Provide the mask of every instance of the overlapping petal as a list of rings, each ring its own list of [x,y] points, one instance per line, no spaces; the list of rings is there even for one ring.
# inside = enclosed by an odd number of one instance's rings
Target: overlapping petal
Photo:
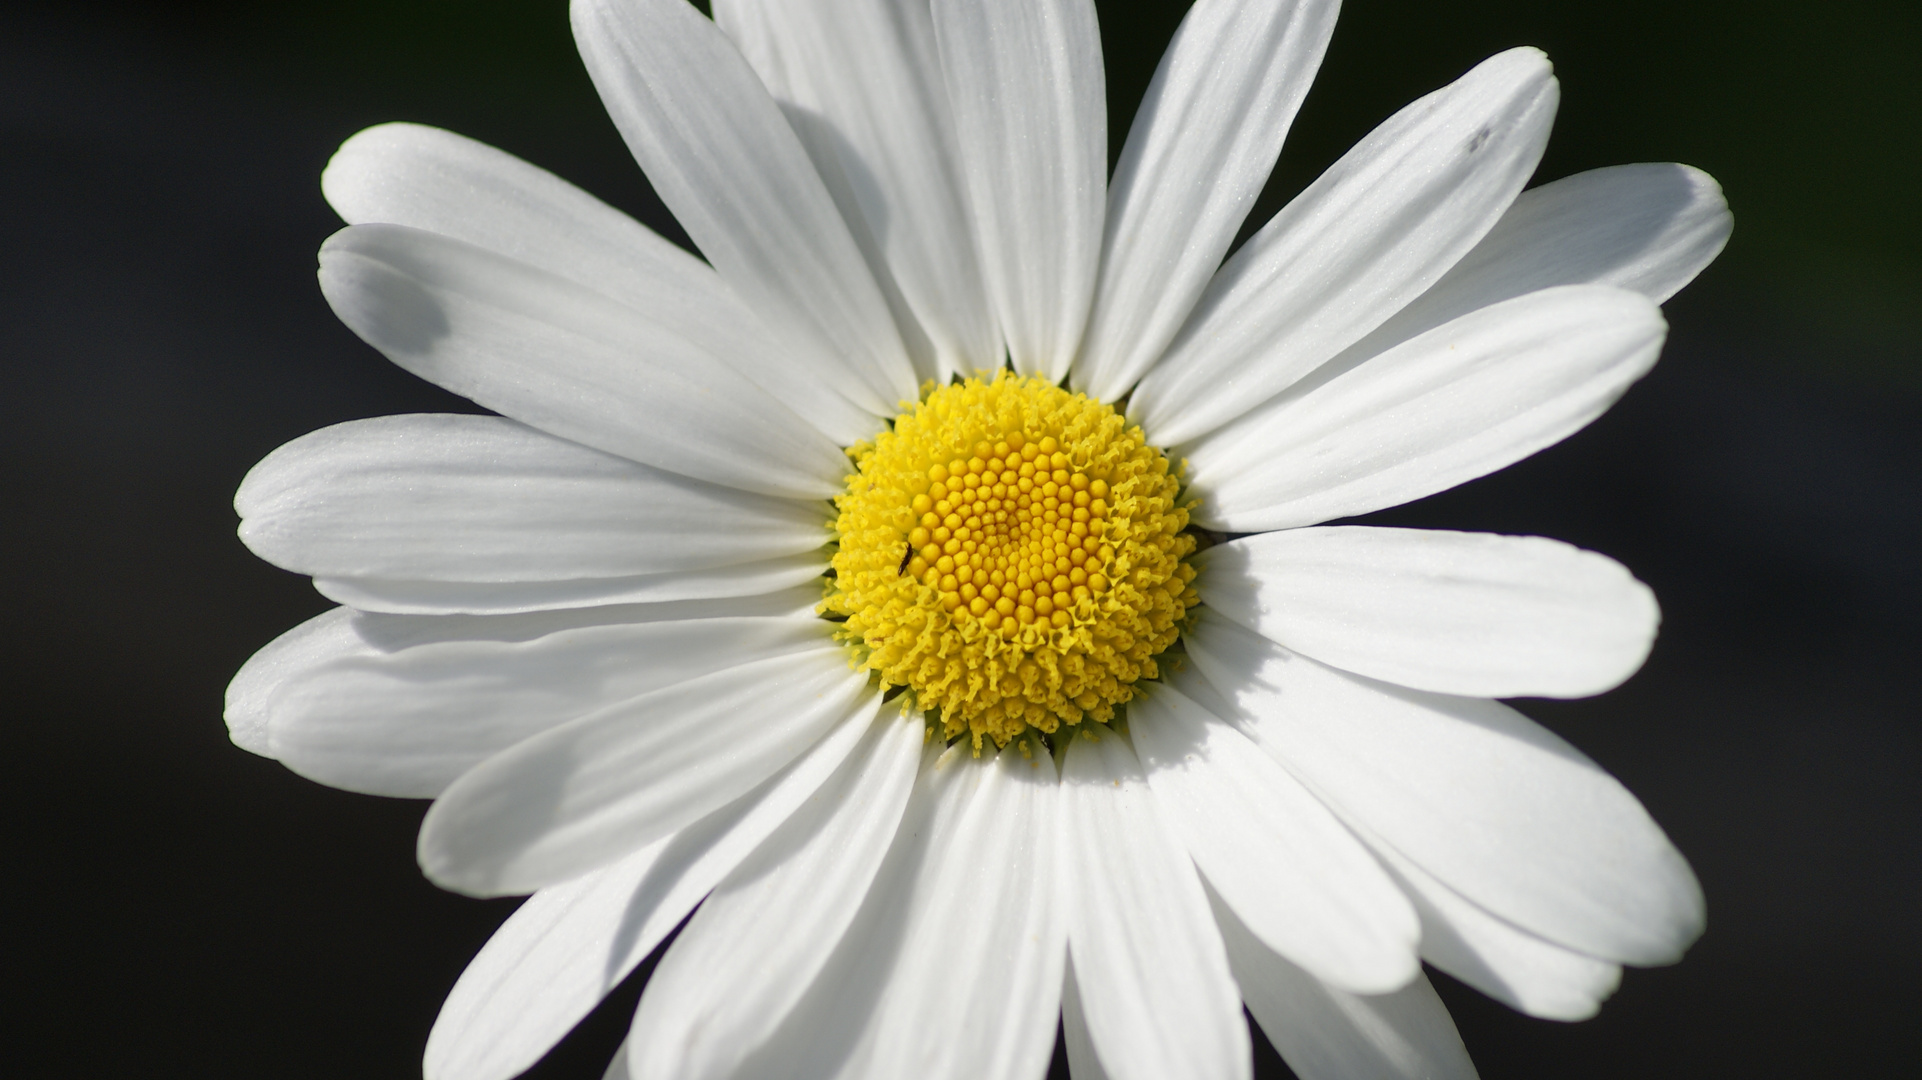
[[[1074,975],[1072,956],[1067,961],[1062,998],[1062,1039],[1072,1080],[1110,1080],[1097,1055],[1086,1021]]]
[[[651,323],[697,345],[778,398],[837,443],[846,444],[871,435],[880,420],[836,390],[830,376],[796,363],[712,268],[638,222],[556,176],[500,150],[444,130],[416,124],[390,123],[366,129],[345,142],[322,173],[322,191],[348,224],[391,223],[443,234],[556,274],[632,307]]]
[[[1112,180],[1097,292],[1075,369],[1076,384],[1094,397],[1113,401],[1126,393],[1164,351],[1199,299],[1268,178],[1289,127],[1319,67],[1339,11],[1339,0],[1200,0],[1186,14],[1140,104]]]
[[[349,790],[400,797],[431,797],[483,760],[533,735],[617,702],[750,660],[820,647],[828,635],[811,613],[813,589],[736,600],[630,606],[488,618],[386,616],[337,608],[295,628],[260,650],[238,673],[227,691],[227,717],[235,742],[318,781]]]
[[[541,889],[510,916],[463,972],[443,1006],[428,1040],[424,1064],[426,1080],[508,1080],[536,1062],[664,940],[701,898],[802,806],[857,746],[871,727],[858,714],[831,731],[804,755],[748,793],[671,836],[664,837],[618,861],[571,881]]]
[[[1231,726],[1172,687],[1160,686],[1130,703],[1130,730],[1161,812],[1208,881],[1262,941],[1321,979],[1357,992],[1380,993],[1404,986],[1417,973],[1418,922],[1409,902],[1360,841],[1323,804],[1280,765]]]
[[[1610,690],[1639,668],[1653,643],[1659,613],[1652,593],[1613,560],[1551,539],[1457,532],[1348,526],[1295,529],[1246,537],[1207,550],[1197,560],[1199,587],[1208,609],[1319,661],[1377,679],[1434,692],[1487,697],[1582,697]]]
[[[547,271],[448,237],[400,225],[353,225],[327,240],[320,252],[320,286],[337,315],[361,337],[403,368],[535,428],[662,469],[739,489],[780,496],[823,497],[834,493],[846,461],[835,444],[766,392],[695,344],[607,297]]]
[[[417,855],[426,875],[445,887],[476,896],[525,893],[586,873],[698,819],[751,789],[794,759],[832,727],[856,715],[872,716],[879,700],[866,691],[866,675],[848,671],[843,650],[833,642],[743,664],[622,701],[524,740],[458,778],[435,803],[422,823]]]
[[[1247,1078],[1250,1074],[1250,1048],[1239,1000],[1199,877],[1150,788],[1134,753],[1117,734],[1098,739],[1072,738],[1065,750],[1060,793],[1060,880],[1078,999],[1096,1055],[1106,1075],[1117,1080],[1144,1080],[1175,1075],[1203,1078]]]
[[[1590,170],[1523,192],[1484,239],[1430,289],[1326,365],[1318,378],[1356,366],[1408,339],[1475,310],[1544,289],[1577,284],[1607,285],[1638,292],[1661,304],[1690,281],[1718,255],[1732,231],[1732,219],[1718,184],[1704,173],[1680,164],[1637,164]]]
[[[1487,912],[1439,882],[1392,847],[1377,840],[1372,847],[1401,884],[1421,916],[1423,958],[1436,967],[1528,1015],[1567,1021],[1586,1019],[1595,1014],[1620,983],[1620,965],[1553,944]]]
[[[956,128],[960,158],[988,294],[1016,371],[1060,380],[1074,360],[1091,303],[1100,257],[1106,201],[1107,128],[1104,73],[1093,0],[933,0],[935,30]]]
[[[1546,57],[1535,49],[1517,48],[1490,58],[1450,85],[1406,107],[1366,137],[1263,227],[1217,274],[1162,360],[1143,378],[1130,403],[1130,414],[1160,446],[1197,439],[1277,393],[1368,332],[1425,290],[1483,238],[1512,202],[1543,153],[1559,97]]]
[[[1644,965],[1673,962],[1702,931],[1704,917],[1701,891],[1686,862],[1638,802],[1613,778],[1564,741],[1499,702],[1409,690],[1326,668],[1204,609],[1187,641],[1190,654],[1238,725],[1326,801],[1444,884],[1479,906],[1546,939],[1603,959]]]
[[[1052,872],[1056,775],[1043,750],[1028,758],[1012,747],[995,755],[991,746],[977,760],[963,741],[921,772],[897,835],[854,922],[862,931],[846,936],[813,987],[763,1047],[735,1074],[743,1080],[799,1076],[877,1080],[905,1076],[937,1080],[1025,1080],[1043,1072],[1054,1040],[1066,946]]]
[[[1572,286],[1539,291],[1462,316],[1325,381],[1313,377],[1186,449],[1191,484],[1202,502],[1194,517],[1203,526],[1237,533],[1292,528],[1398,505],[1493,472],[1568,437],[1607,410],[1657,359],[1667,328],[1657,307],[1642,295],[1606,286]]]
[[[931,762],[939,746],[924,749],[921,724],[890,716],[873,724],[844,764],[794,815],[733,871],[695,915],[653,975],[629,1036],[633,1080],[656,1077],[683,1080],[729,1077],[760,1048],[807,991],[853,922],[898,826],[923,758]]]
[[[897,402],[915,398],[915,376],[884,298],[824,183],[775,101],[733,44],[686,0],[573,0],[571,16],[580,53],[610,115],[661,198],[716,269],[757,314],[792,358],[879,417],[893,414]]]
[[[945,382],[949,375],[995,364],[1001,349],[997,327],[988,306],[961,179],[953,127],[929,4],[876,0],[721,0],[713,5],[715,22],[732,38],[778,102],[828,188],[882,288],[920,376]]]
[[[1426,978],[1418,973],[1409,985],[1389,995],[1358,995],[1326,985],[1267,948],[1239,922],[1234,913],[1216,897],[1215,910],[1243,998],[1275,1048],[1300,1080],[1474,1080],[1477,1075],[1448,1013]]]

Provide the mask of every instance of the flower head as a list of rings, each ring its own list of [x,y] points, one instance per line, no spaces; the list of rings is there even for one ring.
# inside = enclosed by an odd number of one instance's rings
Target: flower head
[[[1223,262],[1328,44],[1333,0],[1199,0],[1181,24],[1109,178],[1099,41],[1090,0],[716,0],[712,23],[682,0],[576,0],[580,49],[618,128],[706,262],[533,166],[445,131],[387,124],[349,139],[322,179],[348,226],[321,249],[321,287],[343,321],[392,360],[501,414],[387,417],[319,430],[272,453],[236,496],[246,543],[343,604],[265,647],[233,681],[227,715],[235,741],[327,784],[432,799],[418,850],[432,880],[477,896],[531,892],[451,993],[427,1047],[431,1078],[505,1079],[530,1065],[686,918],[649,985],[614,1073],[635,1076],[1039,1076],[1061,1017],[1077,1076],[1248,1075],[1244,1002],[1300,1076],[1473,1075],[1421,960],[1535,1016],[1589,1016],[1629,964],[1670,963],[1702,930],[1701,894],[1686,864],[1630,794],[1580,753],[1495,698],[1599,694],[1640,667],[1659,617],[1650,592],[1611,560],[1548,539],[1322,524],[1432,494],[1517,461],[1592,421],[1656,360],[1666,328],[1656,307],[1720,251],[1730,220],[1713,181],[1679,165],[1603,169],[1522,191],[1544,148],[1558,91],[1541,53],[1503,52],[1383,123]]]
[[[1195,546],[1167,459],[1110,407],[1033,377],[1002,375],[987,383],[974,378],[936,389],[870,445],[853,449],[860,471],[838,501],[832,592],[823,610],[847,620],[842,634],[885,685],[908,689],[907,706],[937,716],[944,739],[969,734],[977,750],[986,736],[1002,747],[1029,729],[1051,734],[1064,724],[1109,723],[1140,680],[1157,678],[1156,657],[1175,644],[1187,606],[1195,602],[1194,569],[1183,561]]]

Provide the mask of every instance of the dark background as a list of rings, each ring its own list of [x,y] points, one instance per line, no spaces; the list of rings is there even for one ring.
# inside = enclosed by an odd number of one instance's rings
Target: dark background
[[[251,558],[234,538],[231,493],[250,464],[284,440],[336,421],[403,411],[473,408],[389,366],[331,318],[312,278],[316,246],[336,227],[316,178],[337,143],[365,125],[400,118],[452,127],[548,167],[683,241],[626,155],[573,53],[562,0],[338,0],[332,3],[14,3],[0,17],[0,580],[5,980],[8,1075],[418,1077],[418,1056],[442,995],[513,901],[475,902],[436,891],[413,866],[413,834],[425,804],[336,793],[230,746],[219,716],[224,682],[254,648],[327,605],[304,581]],[[1528,1019],[1435,976],[1485,1078],[1889,1075],[1922,1054],[1922,732],[1915,696],[1922,580],[1922,209],[1922,7],[1911,0],[1619,0],[1606,4],[1352,0],[1256,221],[1386,115],[1505,46],[1537,44],[1556,60],[1565,95],[1542,180],[1609,163],[1676,159],[1708,169],[1727,188],[1738,226],[1726,256],[1667,308],[1674,330],[1657,370],[1588,432],[1505,472],[1378,518],[1399,523],[1548,534],[1617,556],[1654,587],[1666,608],[1662,639],[1643,673],[1601,700],[1522,706],[1599,759],[1641,797],[1697,868],[1709,896],[1709,932],[1679,967],[1631,972],[1598,1020],[1572,1025]],[[1184,4],[1102,4],[1115,145]],[[532,1075],[598,1078],[640,987],[634,980]]]

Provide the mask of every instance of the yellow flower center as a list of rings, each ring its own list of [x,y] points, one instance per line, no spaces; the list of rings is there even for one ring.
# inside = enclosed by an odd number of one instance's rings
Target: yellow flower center
[[[837,501],[839,546],[823,615],[846,618],[840,635],[853,649],[856,663],[912,695],[912,705],[931,712],[949,739],[970,732],[977,749],[986,736],[1002,746],[1031,726],[1045,733],[1089,719],[1108,723],[1139,680],[1158,676],[1155,656],[1175,644],[1186,609],[1195,603],[1187,506],[1178,505],[1179,480],[1166,458],[1112,408],[1044,381],[1003,373],[989,381],[972,379],[925,391],[922,400],[873,441],[848,450],[858,469]]]

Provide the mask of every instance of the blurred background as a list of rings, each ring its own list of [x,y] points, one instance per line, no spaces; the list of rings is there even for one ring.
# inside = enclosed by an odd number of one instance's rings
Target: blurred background
[[[514,901],[476,902],[436,891],[413,866],[414,832],[426,804],[340,794],[230,746],[220,716],[224,683],[254,648],[328,606],[304,581],[253,559],[234,538],[230,496],[249,465],[286,439],[352,417],[474,408],[390,366],[332,318],[313,280],[317,245],[338,226],[316,182],[332,149],[362,126],[399,118],[454,128],[547,167],[686,244],[626,154],[573,52],[563,0],[366,0],[69,4],[11,0],[0,20],[0,576],[6,961],[9,1076],[412,1077],[440,998]],[[1383,117],[1501,48],[1533,43],[1556,61],[1564,101],[1539,181],[1610,163],[1683,160],[1717,176],[1736,211],[1736,235],[1723,258],[1667,307],[1673,330],[1662,364],[1600,423],[1532,460],[1378,520],[1555,536],[1618,557],[1655,588],[1666,609],[1662,638],[1643,673],[1598,701],[1520,704],[1626,781],[1691,859],[1709,895],[1709,931],[1679,967],[1631,972],[1598,1019],[1573,1025],[1528,1019],[1435,975],[1484,1078],[1885,1075],[1922,1055],[1922,709],[1917,704],[1922,573],[1922,7],[1911,0],[1619,0],[1615,2],[1352,0],[1256,218],[1257,224]],[[1115,148],[1185,3],[1100,3]],[[595,1078],[623,1032],[646,968],[530,1076]],[[1263,1043],[1262,1075],[1289,1075]]]

